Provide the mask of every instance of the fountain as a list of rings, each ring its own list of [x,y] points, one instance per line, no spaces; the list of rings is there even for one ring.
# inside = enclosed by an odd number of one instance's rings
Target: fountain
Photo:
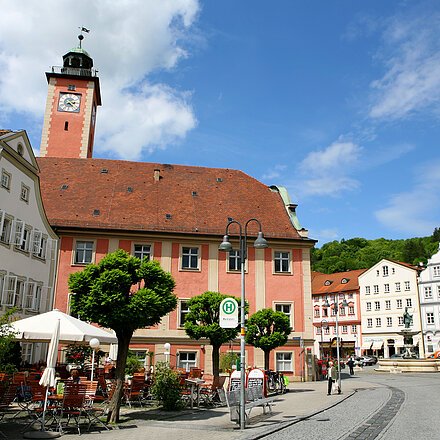
[[[436,372],[440,371],[440,361],[435,359],[420,359],[416,351],[413,340],[413,336],[421,332],[410,329],[413,319],[412,315],[408,313],[408,308],[405,308],[405,312],[403,316],[405,328],[398,332],[404,338],[404,351],[401,358],[380,359],[376,371],[383,372],[399,373],[410,372]]]

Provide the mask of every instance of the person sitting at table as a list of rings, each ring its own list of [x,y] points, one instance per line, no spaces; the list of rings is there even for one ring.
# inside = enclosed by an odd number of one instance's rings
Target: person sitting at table
[[[68,380],[70,380],[74,382],[75,383],[80,383],[80,374],[78,369],[72,369],[70,372],[71,375]]]

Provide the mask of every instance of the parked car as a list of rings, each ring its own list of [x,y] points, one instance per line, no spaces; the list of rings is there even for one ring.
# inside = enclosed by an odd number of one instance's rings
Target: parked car
[[[440,351],[437,351],[435,352],[431,355],[426,358],[430,359],[440,359]]]
[[[362,366],[368,366],[373,365],[377,363],[377,358],[374,356],[362,356],[360,357],[359,358],[359,364]]]

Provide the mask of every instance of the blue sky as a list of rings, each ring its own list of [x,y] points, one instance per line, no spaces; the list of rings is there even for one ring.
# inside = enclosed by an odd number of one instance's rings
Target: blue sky
[[[0,37],[0,127],[27,130],[34,148],[38,152],[47,85],[44,73],[52,65],[61,65],[61,56],[77,43],[78,25],[92,29],[82,44],[94,59],[100,75],[103,104],[98,113],[95,157],[113,158],[240,169],[265,183],[287,186],[293,203],[297,203],[300,222],[321,243],[355,237],[395,239],[429,235],[440,225],[440,154],[438,149],[440,109],[440,4],[436,1],[377,1],[221,0],[149,0],[111,1],[23,0],[16,2],[0,0],[3,15]]]

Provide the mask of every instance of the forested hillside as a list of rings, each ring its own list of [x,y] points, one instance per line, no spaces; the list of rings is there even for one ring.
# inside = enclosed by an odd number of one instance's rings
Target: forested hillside
[[[435,228],[433,234],[428,237],[415,238],[399,240],[390,240],[382,238],[373,240],[369,240],[362,238],[343,239],[339,242],[335,241],[324,244],[321,248],[312,250],[312,270],[328,274],[338,272],[357,269],[369,268],[384,258],[414,264],[421,262],[425,263],[438,249],[440,238],[440,228]]]

